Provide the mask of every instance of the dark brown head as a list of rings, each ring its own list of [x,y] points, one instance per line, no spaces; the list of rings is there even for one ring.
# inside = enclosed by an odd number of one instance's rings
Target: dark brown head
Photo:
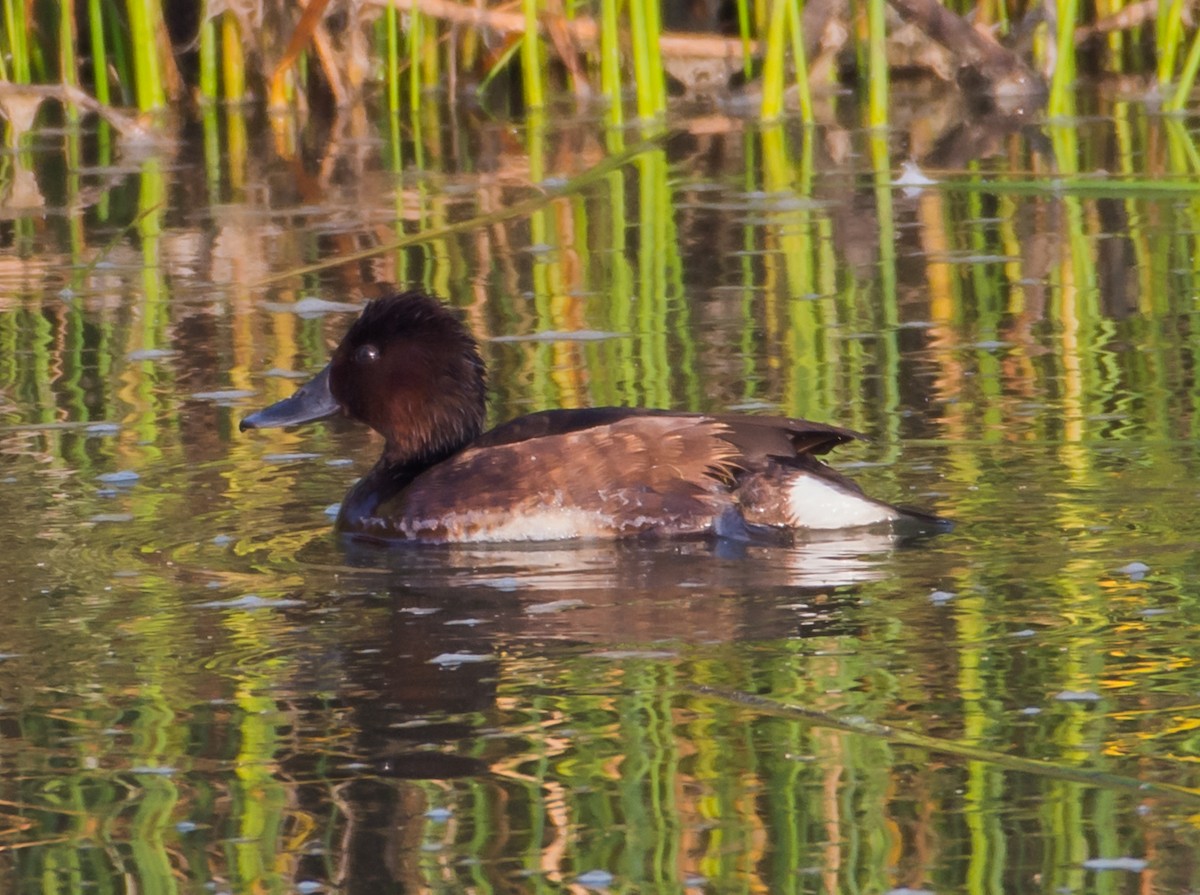
[[[385,458],[390,462],[423,464],[436,462],[474,440],[482,430],[485,413],[485,369],[475,340],[452,310],[423,291],[406,291],[370,302],[337,346],[326,369],[290,398],[244,419],[242,429],[297,424],[341,412],[370,426],[386,438]]]
[[[371,301],[343,338],[330,360],[330,391],[347,415],[364,422],[387,438],[389,459],[407,460],[432,455],[443,456],[460,448],[481,434],[485,413],[485,370],[476,342],[456,315],[437,299],[416,290]]]

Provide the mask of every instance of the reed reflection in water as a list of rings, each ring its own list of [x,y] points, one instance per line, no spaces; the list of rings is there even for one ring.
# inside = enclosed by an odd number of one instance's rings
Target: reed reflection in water
[[[214,127],[254,128],[234,111],[206,116],[171,145],[116,148],[88,130],[52,131],[8,158],[0,249],[0,599],[0,866],[13,891],[414,889],[535,891],[587,885],[618,891],[1097,890],[1132,882],[1166,892],[1195,889],[1193,807],[1186,791],[1131,792],[1105,777],[1085,784],[1056,767],[1194,789],[1194,561],[1196,206],[1193,136],[1181,125],[1120,102],[1069,126],[1016,122],[928,131],[938,117],[896,110],[889,144],[829,115],[817,129],[759,128],[729,116],[682,122],[676,136],[644,146],[588,120],[470,126],[453,117],[382,125],[308,141],[213,141]],[[235,421],[321,366],[358,304],[383,282],[421,284],[461,307],[485,344],[496,420],[537,409],[614,403],[791,414],[853,426],[875,436],[841,463],[872,493],[953,516],[955,532],[915,545],[857,537],[737,550],[698,544],[382,552],[339,542],[326,512],[379,451],[364,430],[337,424],[243,438]],[[944,753],[703,696],[698,685],[753,693],[838,718],[876,720],[944,739]],[[1045,760],[1046,777],[965,756],[959,745]],[[909,155],[936,181],[916,189],[893,183]],[[362,250],[371,255],[308,273],[298,267]]]

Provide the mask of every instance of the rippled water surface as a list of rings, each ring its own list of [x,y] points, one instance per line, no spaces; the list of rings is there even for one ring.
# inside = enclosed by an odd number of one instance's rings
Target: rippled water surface
[[[0,629],[0,888],[9,892],[1118,892],[1184,893],[1200,888],[1200,740],[1197,313],[1200,206],[1189,126],[1119,102],[1067,127],[1004,121],[988,141],[901,114],[886,140],[848,126],[759,131],[736,119],[681,120],[668,137],[642,145],[571,115],[545,130],[506,123],[315,128],[298,144],[266,129],[242,146],[211,131],[248,126],[233,113],[185,127],[161,145],[122,146],[95,130],[45,129],[0,166]],[[241,435],[236,422],[318,369],[362,302],[382,282],[424,285],[463,310],[490,363],[493,420],[548,407],[620,404],[797,415],[852,426],[872,436],[835,459],[871,493],[955,518],[954,532],[912,542],[862,531],[767,547],[714,543],[379,548],[334,536],[331,509],[380,450],[377,437],[347,422]],[[909,158],[939,182],[917,191],[892,184]]]

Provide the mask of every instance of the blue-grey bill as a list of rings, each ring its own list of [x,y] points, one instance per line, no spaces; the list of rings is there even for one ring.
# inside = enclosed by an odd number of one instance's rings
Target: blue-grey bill
[[[327,366],[291,396],[241,419],[240,430],[293,426],[326,418],[336,414],[340,411],[340,406],[334,398],[329,387],[329,367]]]

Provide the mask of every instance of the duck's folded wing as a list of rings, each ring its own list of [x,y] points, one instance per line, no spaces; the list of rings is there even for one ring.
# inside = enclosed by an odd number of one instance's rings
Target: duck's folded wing
[[[726,428],[725,438],[733,444],[749,464],[763,462],[769,457],[786,457],[810,454],[821,455],[841,444],[867,438],[863,434],[847,428],[795,418],[738,414],[701,414],[645,408],[613,407],[562,409],[537,412],[504,423],[481,436],[475,443],[476,447],[495,446],[614,425],[623,421],[653,419],[673,421],[668,426],[703,420],[717,421]]]
[[[393,528],[392,536],[447,541],[559,540],[564,538],[696,534],[710,530],[715,518],[732,504],[729,485],[740,466],[737,449],[728,439],[728,427],[708,417],[639,413],[603,424],[531,438],[478,443],[421,474],[403,491],[377,508],[377,520],[364,520],[361,529],[385,536]]]

